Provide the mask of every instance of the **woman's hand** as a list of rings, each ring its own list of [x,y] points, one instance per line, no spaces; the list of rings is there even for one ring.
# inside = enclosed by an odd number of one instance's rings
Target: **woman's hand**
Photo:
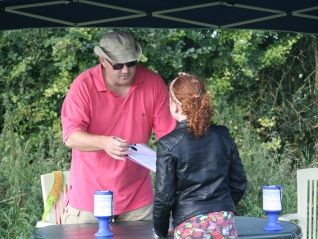
[[[170,228],[168,231],[168,233],[167,237],[175,235],[174,234],[174,228]]]
[[[166,237],[164,237],[165,238],[169,237],[173,237],[174,235],[174,228],[170,228],[168,231],[168,233]],[[158,237],[160,236],[156,235],[157,238],[163,238],[163,237]]]

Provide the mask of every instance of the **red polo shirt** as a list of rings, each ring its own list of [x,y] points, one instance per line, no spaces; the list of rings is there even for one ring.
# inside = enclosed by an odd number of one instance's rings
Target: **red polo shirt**
[[[75,131],[82,130],[94,134],[107,136],[114,135],[127,140],[131,143],[143,143],[148,144],[153,129],[156,135],[157,139],[173,130],[176,124],[169,111],[169,101],[167,88],[161,77],[157,74],[143,66],[137,66],[135,78],[125,99],[107,89],[102,76],[102,67],[101,64],[84,72],[75,79],[63,103],[62,112],[63,142]],[[71,173],[67,200],[73,208],[94,212],[94,190],[114,190],[114,214],[118,215],[136,209],[152,202],[153,198],[152,184],[149,170],[130,160],[119,161],[112,158],[104,151],[84,152],[72,149]]]

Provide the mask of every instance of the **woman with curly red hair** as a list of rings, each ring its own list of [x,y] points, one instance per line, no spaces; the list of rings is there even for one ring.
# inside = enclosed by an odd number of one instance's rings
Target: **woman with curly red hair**
[[[172,81],[169,86],[170,98],[170,112],[177,122],[176,128],[170,133],[158,140],[157,147],[157,160],[155,196],[153,216],[154,230],[158,236],[163,237],[168,236],[170,214],[172,214],[175,239],[209,238],[226,239],[233,239],[238,237],[234,219],[235,207],[241,199],[246,189],[247,183],[246,175],[235,143],[226,127],[212,124],[213,108],[209,94],[206,92],[205,85],[199,77],[179,72],[179,76]]]

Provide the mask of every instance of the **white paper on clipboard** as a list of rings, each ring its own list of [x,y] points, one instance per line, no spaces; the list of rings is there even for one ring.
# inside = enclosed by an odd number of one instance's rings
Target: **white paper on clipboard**
[[[141,165],[154,172],[156,171],[156,151],[155,151],[151,148],[148,146],[144,144],[137,144],[133,146],[133,147],[137,149],[137,151],[130,149],[131,153],[128,155],[126,155],[127,158]]]

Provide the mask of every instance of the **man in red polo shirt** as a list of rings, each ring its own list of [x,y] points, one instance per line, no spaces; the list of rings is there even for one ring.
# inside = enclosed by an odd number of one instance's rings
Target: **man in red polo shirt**
[[[69,188],[66,202],[67,206],[64,215],[64,223],[79,223],[92,222],[97,220],[94,216],[94,190],[112,190],[114,195],[114,208],[115,220],[127,221],[132,220],[152,220],[153,196],[152,184],[149,170],[130,160],[126,160],[124,156],[129,153],[128,149],[130,143],[148,143],[153,129],[157,139],[173,130],[176,124],[169,111],[169,98],[166,85],[159,75],[145,67],[137,65],[137,61],[143,53],[140,46],[131,35],[125,32],[118,31],[105,34],[100,41],[100,45],[95,47],[94,51],[98,56],[100,64],[80,74],[74,81],[63,103],[62,112],[63,142],[72,149],[72,159],[71,163]]]

